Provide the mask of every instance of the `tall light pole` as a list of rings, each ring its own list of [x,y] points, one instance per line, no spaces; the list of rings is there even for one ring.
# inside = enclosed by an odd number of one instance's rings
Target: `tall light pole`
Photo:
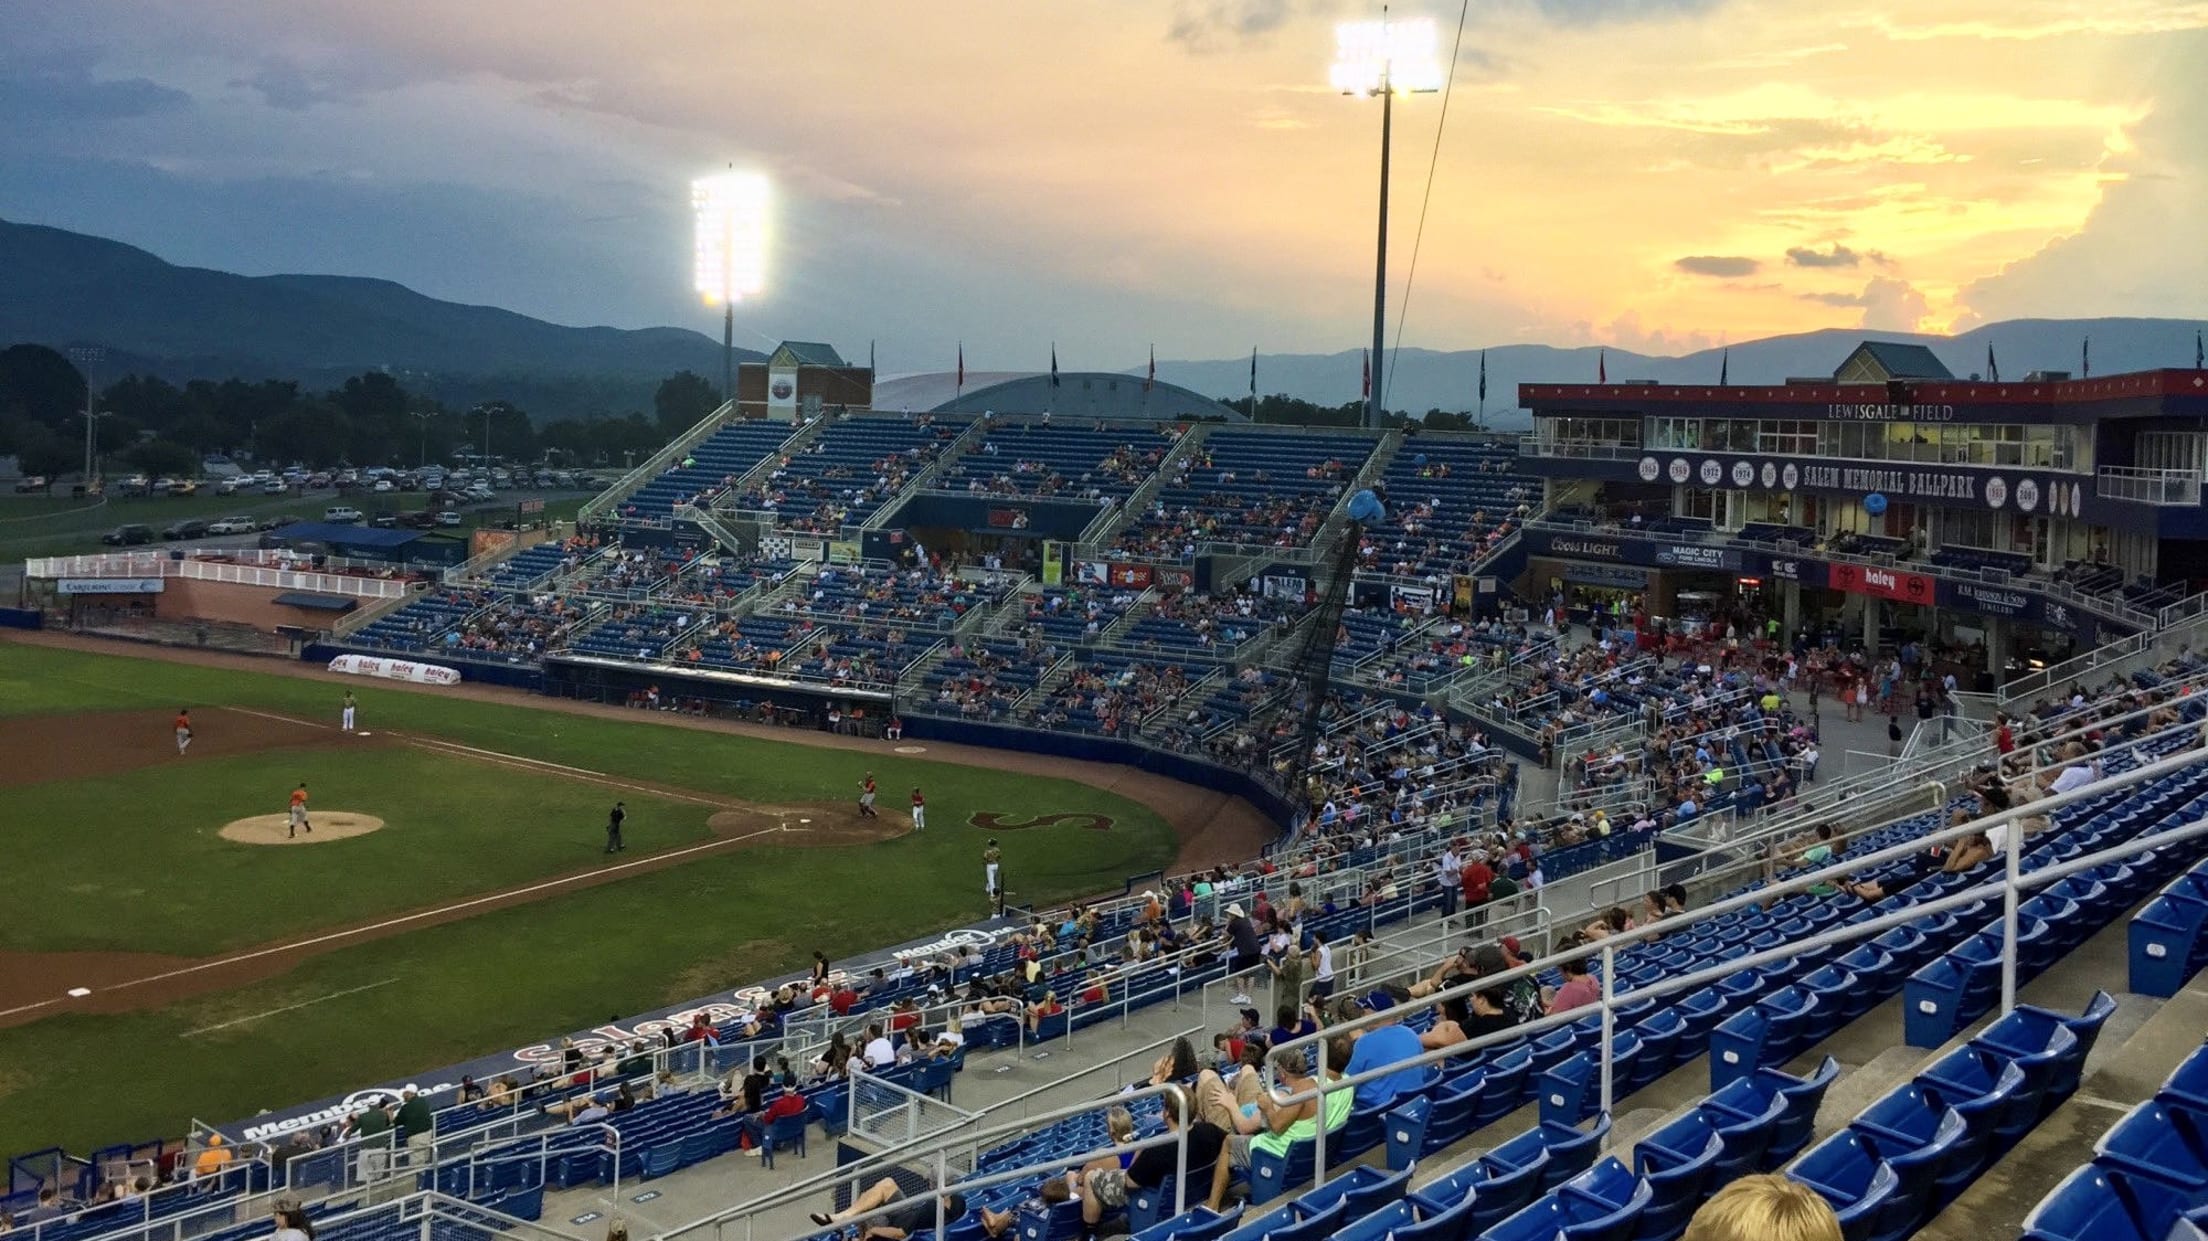
[[[763,291],[769,192],[767,179],[760,173],[730,171],[694,180],[692,190],[695,227],[694,287],[708,305],[719,303],[724,307],[724,400],[734,402],[733,309],[735,302]]]
[[[85,413],[86,436],[82,484],[88,493],[93,484],[95,465],[96,425],[99,415],[96,411],[97,389],[95,379],[95,368],[104,361],[104,349],[96,346],[69,348],[68,355],[83,375],[87,386]]]
[[[1379,95],[1383,100],[1371,381],[1365,418],[1367,427],[1380,426],[1384,390],[1383,373],[1390,165],[1392,138],[1392,97],[1397,93],[1424,93],[1439,90],[1444,74],[1437,57],[1438,35],[1431,19],[1388,20],[1384,8],[1382,21],[1345,23],[1337,27],[1337,57],[1329,75],[1332,86],[1346,95]]]
[[[420,451],[418,459],[418,471],[426,468],[426,436],[428,423],[434,415],[434,411],[413,410],[408,412],[418,421],[420,433]]]

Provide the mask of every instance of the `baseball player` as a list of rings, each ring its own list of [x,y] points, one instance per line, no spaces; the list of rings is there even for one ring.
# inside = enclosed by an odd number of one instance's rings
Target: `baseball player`
[[[191,723],[188,709],[181,709],[173,722],[178,755],[182,755],[187,751],[192,735]]]
[[[349,733],[355,731],[356,708],[357,704],[353,693],[348,689],[343,696],[342,705],[342,731]]]
[[[311,834],[312,828],[308,816],[307,804],[309,796],[306,784],[302,780],[292,792],[289,801],[289,825],[286,838],[295,838],[299,831],[303,830]]]
[[[911,798],[911,810],[913,826],[915,831],[925,831],[925,806],[923,794],[920,787],[916,786],[912,789]]]
[[[604,852],[610,854],[619,851],[625,851],[625,842],[623,838],[623,826],[626,816],[624,803],[618,800],[610,811],[606,829],[606,843]]]
[[[995,838],[989,838],[983,856],[985,867],[985,893],[1001,914],[1003,898],[1000,875],[1001,851]]]
[[[859,799],[859,810],[862,817],[880,817],[874,807],[877,790],[877,786],[873,773],[869,771],[860,783],[861,795]]]

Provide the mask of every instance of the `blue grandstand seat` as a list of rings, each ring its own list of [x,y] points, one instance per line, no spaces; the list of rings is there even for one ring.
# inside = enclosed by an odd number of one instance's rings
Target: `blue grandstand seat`
[[[1684,1231],[1690,1217],[1713,1187],[1712,1179],[1726,1145],[1723,1138],[1705,1124],[1683,1125],[1677,1120],[1656,1133],[1645,1136],[1634,1147],[1634,1169],[1650,1187],[1651,1195],[1632,1233],[1636,1241],[1675,1241]],[[1688,1149],[1675,1149],[1670,1142],[1682,1142]],[[1696,1114],[1690,1113],[1681,1120],[1699,1120]],[[1699,1147],[1691,1145],[1695,1136],[1701,1138]]]
[[[1544,1189],[1552,1189],[1591,1167],[1611,1129],[1612,1117],[1605,1112],[1597,1117],[1594,1124],[1585,1131],[1545,1121],[1529,1132],[1539,1138],[1550,1156],[1543,1174]]]
[[[2168,1241],[2174,1224],[2186,1212],[2191,1200],[2183,1190],[2088,1162],[2069,1176],[2026,1217],[2021,1241]]]
[[[1639,1217],[1652,1197],[1651,1187],[1614,1158],[1605,1158],[1482,1234],[1483,1241],[1622,1241],[1632,1236]]]
[[[1390,1241],[1394,1237],[1402,1235],[1400,1230],[1416,1222],[1417,1216],[1414,1206],[1409,1202],[1400,1200],[1384,1204],[1367,1214],[1360,1217],[1353,1212],[1346,1217],[1350,1222],[1333,1234],[1335,1241]]]
[[[1408,1169],[1426,1153],[1426,1136],[1429,1131],[1434,1101],[1421,1096],[1393,1108],[1387,1113],[1384,1137],[1386,1166],[1392,1170]]]
[[[2094,1147],[2095,1162],[2187,1191],[2197,1204],[2208,1205],[2208,1114],[2175,1100],[2150,1099],[2133,1109],[2101,1137]]]
[[[1406,1205],[1413,1205],[1419,1218],[1417,1223],[1397,1227],[1392,1232],[1393,1241],[1471,1241],[1471,1222],[1476,1202],[1472,1194],[1466,1193],[1454,1204],[1439,1210],[1434,1210],[1415,1200],[1406,1200]]]
[[[1478,1236],[1486,1228],[1523,1208],[1541,1194],[1550,1156],[1538,1129],[1532,1129],[1483,1154],[1476,1162],[1410,1195],[1420,1206],[1438,1213],[1469,1200],[1473,1204],[1465,1235]]]
[[[2129,927],[2129,990],[2162,998],[2174,995],[2188,979],[2208,965],[2208,868],[2191,872],[2173,881],[2133,918]]]
[[[1389,1173],[1367,1166],[1360,1166],[1331,1177],[1325,1185],[1307,1191],[1290,1202],[1291,1209],[1298,1217],[1309,1218],[1339,1202],[1347,1203],[1343,1219],[1357,1220],[1383,1204],[1404,1198],[1413,1169]]]
[[[1278,1213],[1266,1215],[1238,1227],[1224,1235],[1227,1241],[1324,1241],[1347,1221],[1346,1203],[1338,1200],[1330,1206],[1310,1216],[1298,1218],[1291,1213]]]
[[[1816,1170],[1821,1179],[1809,1179],[1797,1173],[1789,1174],[1815,1190],[1833,1206],[1838,1217],[1844,1241],[1876,1241],[1880,1235],[1877,1231],[1887,1207],[1899,1188],[1899,1179],[1893,1168],[1881,1161],[1848,1161],[1826,1165]]]

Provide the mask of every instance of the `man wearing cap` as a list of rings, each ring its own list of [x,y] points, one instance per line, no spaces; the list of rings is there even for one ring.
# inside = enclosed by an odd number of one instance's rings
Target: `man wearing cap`
[[[1003,894],[1000,883],[1001,851],[995,838],[989,838],[983,856],[985,868],[985,894],[994,904],[1000,916],[1003,911]]]

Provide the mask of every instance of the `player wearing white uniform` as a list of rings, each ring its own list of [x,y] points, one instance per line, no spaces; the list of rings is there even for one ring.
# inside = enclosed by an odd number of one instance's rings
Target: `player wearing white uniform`
[[[356,707],[356,701],[352,692],[348,690],[343,697],[342,708],[342,731],[349,733],[355,731]]]
[[[911,812],[914,831],[925,831],[925,805],[923,796],[920,788],[916,786],[912,789],[911,800]]]

